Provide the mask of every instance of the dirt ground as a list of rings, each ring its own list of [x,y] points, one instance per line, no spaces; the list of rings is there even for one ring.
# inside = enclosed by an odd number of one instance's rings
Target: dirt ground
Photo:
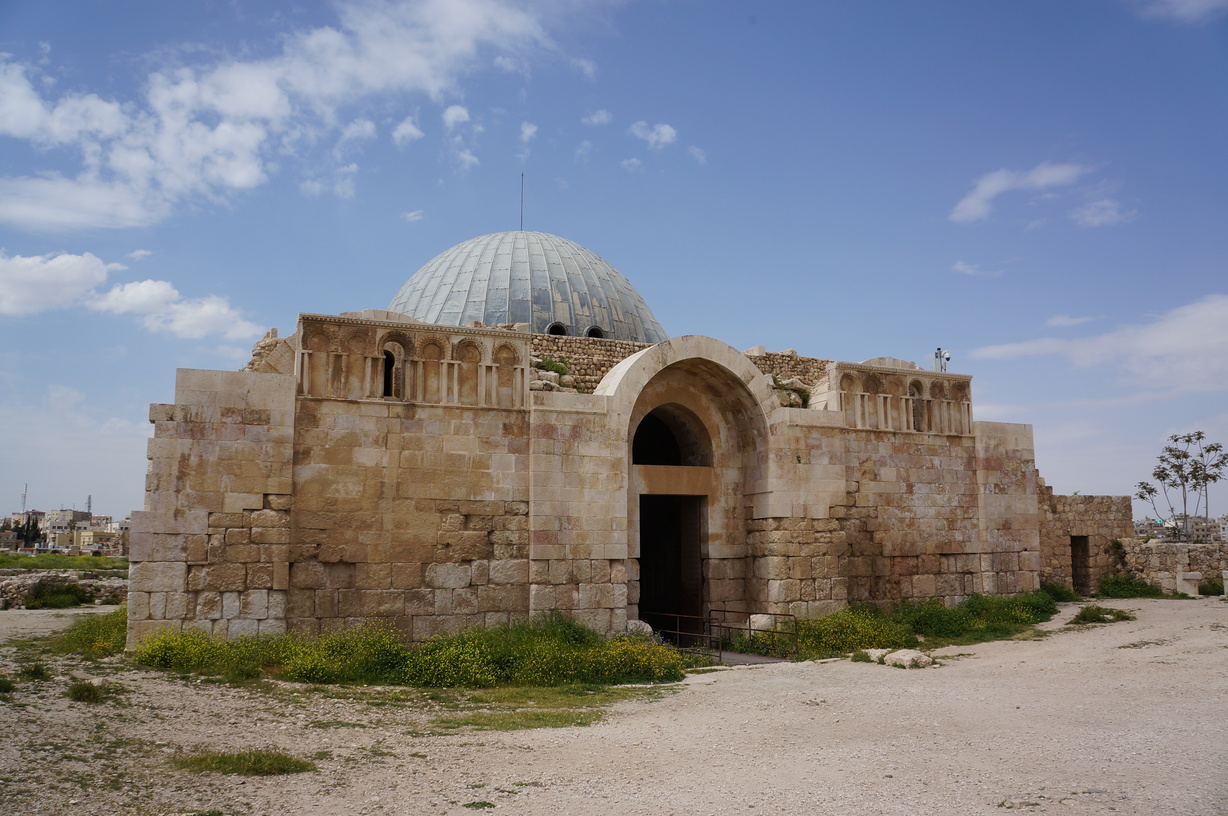
[[[691,676],[672,692],[616,705],[594,726],[506,731],[442,731],[431,722],[457,700],[446,695],[361,690],[338,692],[288,684],[234,687],[134,670],[118,659],[92,663],[36,655],[37,640],[0,645],[0,671],[38,657],[58,676],[38,683],[23,680],[0,708],[0,814],[194,814],[459,814],[491,808],[510,814],[701,816],[705,814],[997,814],[1016,809],[1029,813],[1209,816],[1228,813],[1228,602],[1208,599],[1102,602],[1135,611],[1138,620],[1090,627],[1066,627],[1077,605],[1065,605],[1042,639],[1000,642],[946,650],[940,667],[910,670],[846,661],[741,667]],[[249,779],[175,770],[167,758],[180,751],[274,747],[318,761],[317,772]],[[0,612],[0,642],[68,624],[47,613]],[[99,705],[72,703],[63,696],[74,675],[121,684],[127,691]]]

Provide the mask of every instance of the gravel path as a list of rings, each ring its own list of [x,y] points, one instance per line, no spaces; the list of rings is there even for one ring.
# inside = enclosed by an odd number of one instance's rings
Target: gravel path
[[[874,815],[1043,813],[1208,816],[1228,813],[1228,603],[1220,600],[1101,602],[1135,611],[1137,621],[1082,628],[1063,627],[1078,606],[1065,605],[1044,639],[993,643],[948,650],[940,668],[909,670],[845,661],[742,667],[694,676],[660,699],[619,704],[591,727],[441,734],[429,722],[448,702],[415,693],[401,706],[364,690],[332,699],[325,693],[287,684],[268,690],[233,688],[132,670],[118,662],[55,665],[61,677],[38,684],[23,683],[0,708],[0,814],[174,814],[207,811],[259,815],[462,814],[491,805],[501,813],[582,816],[696,816],[737,813]],[[216,749],[271,746],[319,759],[319,771],[284,777],[243,779],[173,770],[166,756],[204,746]],[[72,703],[62,696],[72,671],[120,683],[129,691],[98,707]],[[0,670],[29,659],[29,647],[0,647]],[[0,641],[9,635],[7,612],[0,612]]]

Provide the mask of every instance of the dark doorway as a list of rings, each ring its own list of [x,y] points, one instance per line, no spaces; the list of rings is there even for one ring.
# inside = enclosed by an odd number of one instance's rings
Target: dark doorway
[[[1089,540],[1088,536],[1071,536],[1070,540],[1073,589],[1082,594],[1091,594],[1091,578]]]
[[[640,588],[639,617],[659,632],[678,631],[698,634],[703,631],[702,621],[697,619],[704,615],[701,544],[706,496],[640,495]]]

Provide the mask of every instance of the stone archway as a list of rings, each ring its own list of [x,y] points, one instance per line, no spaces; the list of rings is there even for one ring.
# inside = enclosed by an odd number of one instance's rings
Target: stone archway
[[[761,608],[767,600],[755,575],[747,540],[755,503],[763,500],[768,468],[768,414],[779,405],[766,378],[739,352],[710,338],[684,337],[661,344],[625,360],[608,375],[596,392],[616,398],[610,408],[626,417],[628,469],[628,618],[663,614],[707,615],[713,608],[744,611]]]

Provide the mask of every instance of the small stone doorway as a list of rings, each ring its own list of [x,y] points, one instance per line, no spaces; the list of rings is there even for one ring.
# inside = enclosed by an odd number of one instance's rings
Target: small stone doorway
[[[1092,590],[1091,581],[1089,536],[1070,536],[1071,558],[1071,570],[1073,589],[1082,594],[1090,594]]]
[[[641,619],[657,630],[669,630],[702,633],[702,621],[696,620],[704,614],[704,595],[701,544],[703,536],[706,497],[689,495],[640,495],[640,543],[639,564],[640,586],[639,613]]]

